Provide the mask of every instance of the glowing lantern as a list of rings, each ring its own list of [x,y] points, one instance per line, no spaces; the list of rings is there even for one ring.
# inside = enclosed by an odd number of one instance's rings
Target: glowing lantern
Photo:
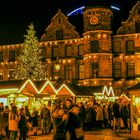
[[[59,71],[61,67],[61,62],[57,56],[56,62],[54,66],[56,71]]]

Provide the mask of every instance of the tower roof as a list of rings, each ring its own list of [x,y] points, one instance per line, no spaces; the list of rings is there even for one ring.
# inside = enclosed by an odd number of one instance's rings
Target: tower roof
[[[110,0],[86,0],[85,5],[85,7],[103,7],[110,8],[111,5]]]

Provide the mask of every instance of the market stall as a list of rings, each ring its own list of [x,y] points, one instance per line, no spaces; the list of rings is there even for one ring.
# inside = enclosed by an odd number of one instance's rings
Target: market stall
[[[139,135],[140,137],[140,83],[138,83],[138,84],[128,89],[130,94],[130,104],[131,110],[130,108],[131,114],[131,131],[132,135]]]

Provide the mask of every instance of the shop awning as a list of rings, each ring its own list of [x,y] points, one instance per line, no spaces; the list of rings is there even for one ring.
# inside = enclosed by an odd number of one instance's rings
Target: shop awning
[[[127,88],[127,90],[136,90],[140,89],[140,83],[137,84],[131,87]]]
[[[102,93],[103,91],[104,86],[77,86],[68,84],[70,85],[68,85],[69,87],[75,95],[76,96],[93,96],[95,92],[96,93]]]

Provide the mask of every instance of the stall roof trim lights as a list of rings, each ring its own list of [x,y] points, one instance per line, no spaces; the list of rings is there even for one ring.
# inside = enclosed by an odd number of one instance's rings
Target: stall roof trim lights
[[[0,89],[0,91],[12,91],[15,90],[13,91],[18,90],[18,88],[14,88],[6,89],[8,88],[4,89]]]
[[[12,89],[0,89],[0,92],[4,92],[11,91],[18,91],[18,88],[14,88]]]
[[[108,86],[104,86],[103,93],[104,97],[106,94],[105,94],[106,92],[108,97],[109,96],[112,94],[112,96],[115,96],[112,86],[109,87],[109,91],[107,87]]]
[[[20,89],[19,91],[20,93],[23,89],[28,83],[29,82],[33,87],[37,93],[39,93],[37,89],[33,83],[29,78],[23,85]]]
[[[123,96],[129,101],[131,100],[124,94],[122,94],[121,97],[123,97]]]
[[[64,87],[69,91],[72,96],[76,96],[75,95],[64,83],[57,91],[57,95],[59,91]]]
[[[49,84],[55,92],[56,93],[58,92],[56,90],[50,81],[46,81],[42,88],[40,89],[39,93],[40,93],[45,89],[46,85],[48,85]]]

